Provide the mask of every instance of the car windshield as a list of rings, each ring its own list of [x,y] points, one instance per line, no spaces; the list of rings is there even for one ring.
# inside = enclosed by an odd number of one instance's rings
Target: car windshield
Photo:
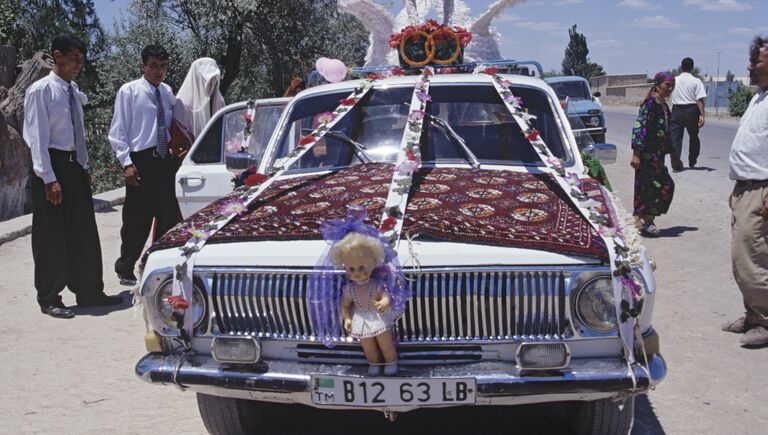
[[[574,81],[566,81],[549,83],[550,85],[555,91],[559,99],[563,100],[567,97],[571,99],[591,99],[587,85],[582,81],[576,80]]]
[[[420,145],[422,160],[425,164],[446,163],[469,163],[467,147],[481,163],[510,165],[543,164],[491,84],[447,84],[432,84],[429,90],[432,100],[428,103]],[[347,166],[360,163],[367,158],[376,162],[392,162],[396,160],[407,119],[413,90],[413,86],[379,87],[372,90],[331,129],[339,134],[327,135],[289,169],[293,171]],[[318,115],[334,110],[350,91],[344,90],[304,98],[292,106],[287,125],[280,136],[273,166],[280,166],[299,142],[300,137],[309,133],[319,124]],[[546,93],[536,88],[518,87],[512,89],[513,93],[521,98],[528,113],[535,116],[532,123],[554,154],[565,160],[569,159],[560,129],[553,115],[551,101]]]

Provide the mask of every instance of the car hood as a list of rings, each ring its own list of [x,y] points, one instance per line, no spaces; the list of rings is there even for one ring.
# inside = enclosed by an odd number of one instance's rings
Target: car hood
[[[537,251],[535,262],[570,262],[574,256],[606,261],[608,257],[604,242],[573,205],[557,183],[547,175],[503,170],[456,168],[428,168],[415,175],[404,220],[401,250],[414,240],[411,248],[420,244],[429,252],[423,259],[430,264],[453,264],[457,262],[478,261],[483,264],[506,263],[521,264],[522,259],[505,257],[513,250]],[[263,200],[253,201],[246,213],[239,215],[209,238],[197,261],[209,258],[220,265],[238,264],[237,257],[262,256],[264,265],[274,260],[266,257],[283,257],[279,265],[312,265],[323,250],[312,246],[325,246],[319,224],[332,219],[343,218],[348,204],[364,205],[368,211],[368,223],[378,227],[392,177],[393,165],[378,163],[353,166],[332,172],[278,180],[262,194]],[[222,214],[244,191],[239,189],[232,194],[213,203],[175,227],[149,248],[150,252],[183,246],[192,233]],[[606,201],[598,184],[593,179],[582,179],[582,186],[591,198],[604,206]]]
[[[569,99],[568,104],[568,114],[571,115],[576,115],[574,114],[583,115],[588,114],[590,110],[601,110],[601,106],[593,101],[584,99],[585,100],[577,100]]]

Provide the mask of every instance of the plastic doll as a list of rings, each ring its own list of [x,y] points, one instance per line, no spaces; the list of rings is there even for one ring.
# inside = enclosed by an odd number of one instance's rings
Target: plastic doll
[[[347,281],[343,288],[343,295],[341,299],[341,313],[344,330],[351,336],[359,340],[369,364],[368,375],[379,376],[382,364],[384,375],[391,376],[397,373],[397,354],[391,328],[399,316],[397,312],[391,309],[391,299],[385,288],[384,281],[373,277],[375,271],[385,264],[385,252],[382,242],[376,238],[356,232],[351,232],[333,246],[330,253],[334,266],[345,269]]]

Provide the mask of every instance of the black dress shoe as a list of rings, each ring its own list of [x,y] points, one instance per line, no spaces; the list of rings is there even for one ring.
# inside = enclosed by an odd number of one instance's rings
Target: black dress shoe
[[[127,273],[120,272],[116,272],[119,279],[120,284],[126,286],[131,286],[136,285],[137,281],[137,279],[135,275],[131,272]]]
[[[102,292],[97,295],[93,296],[89,296],[88,298],[78,299],[77,303],[79,308],[83,308],[101,306],[112,306],[119,305],[123,303],[122,297],[118,296],[108,296]]]
[[[71,318],[75,317],[74,311],[70,309],[65,306],[60,302],[56,303],[48,303],[41,306],[41,312],[55,318]]]

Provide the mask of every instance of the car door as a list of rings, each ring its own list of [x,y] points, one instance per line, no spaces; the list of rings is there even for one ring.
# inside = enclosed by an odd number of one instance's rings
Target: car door
[[[243,102],[225,106],[213,116],[191,148],[176,175],[176,194],[182,215],[185,219],[213,201],[231,192],[234,186],[233,178],[248,167],[258,165],[263,155],[270,137],[289,98],[256,100],[256,111],[251,130],[247,143],[243,144],[243,134],[247,104]]]

